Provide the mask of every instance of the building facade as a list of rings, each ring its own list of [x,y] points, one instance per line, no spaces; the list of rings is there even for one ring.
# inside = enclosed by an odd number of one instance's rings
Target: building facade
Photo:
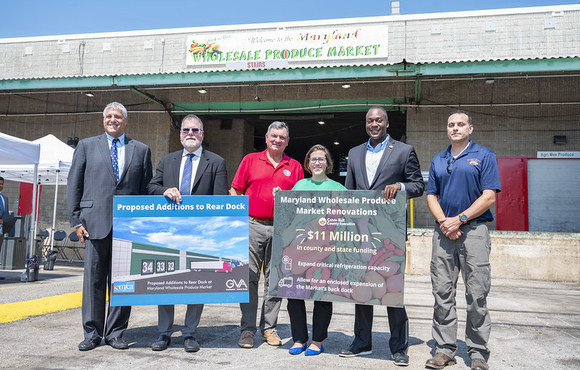
[[[364,129],[365,113],[371,105],[382,105],[389,111],[390,135],[415,146],[423,172],[427,174],[432,156],[448,146],[445,128],[448,113],[456,108],[471,112],[475,128],[473,140],[492,149],[498,157],[514,158],[526,179],[517,182],[502,176],[502,186],[508,196],[498,199],[498,221],[526,212],[526,217],[517,228],[532,231],[553,214],[564,214],[565,221],[553,223],[547,231],[579,232],[580,219],[574,207],[579,205],[579,196],[570,189],[569,183],[580,179],[579,158],[559,161],[556,166],[539,161],[538,152],[574,154],[580,150],[580,5],[561,6],[298,22],[7,39],[0,39],[0,131],[32,141],[50,133],[67,143],[102,133],[102,108],[111,101],[121,101],[129,110],[128,135],[151,146],[154,166],[164,154],[180,148],[178,127],[181,117],[192,112],[203,118],[205,131],[204,146],[226,158],[230,182],[244,154],[265,148],[264,135],[268,124],[277,119],[287,122],[290,128],[289,155],[301,161],[309,147],[318,142],[330,148],[338,170],[331,177],[342,182],[348,149],[368,139]],[[413,227],[432,227],[424,196],[413,201]],[[41,222],[52,218],[52,188],[44,187],[41,206]],[[59,220],[66,220],[64,193],[57,212]],[[17,198],[17,185],[7,183],[6,190]],[[552,191],[554,199],[538,194],[545,186]],[[535,198],[558,207],[546,211]],[[526,192],[511,192],[510,188],[521,189],[524,183]],[[525,202],[525,211],[516,207]],[[544,182],[551,177],[555,184]]]

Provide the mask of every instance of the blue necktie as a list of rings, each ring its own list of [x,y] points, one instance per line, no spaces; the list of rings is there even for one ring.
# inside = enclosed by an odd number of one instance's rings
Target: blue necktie
[[[110,150],[113,168],[117,184],[119,181],[119,170],[118,163],[117,146],[117,142],[119,142],[119,138],[115,138],[112,140],[112,144]]]
[[[195,156],[193,153],[189,153],[185,163],[184,166],[181,183],[180,189],[180,193],[183,195],[190,195],[191,187],[192,165],[193,157]]]
[[[4,196],[3,198],[1,191],[0,194],[0,217],[1,219],[4,215],[5,208],[4,201]]]

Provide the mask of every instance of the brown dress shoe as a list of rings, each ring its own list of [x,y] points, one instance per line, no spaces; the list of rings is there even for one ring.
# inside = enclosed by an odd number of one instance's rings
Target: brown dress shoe
[[[429,368],[438,369],[443,369],[445,366],[450,365],[454,365],[455,363],[454,359],[453,359],[446,355],[441,353],[436,353],[432,358],[426,361],[425,367]]]
[[[472,360],[471,369],[472,370],[489,370],[489,367],[485,360],[477,358],[477,359]]]

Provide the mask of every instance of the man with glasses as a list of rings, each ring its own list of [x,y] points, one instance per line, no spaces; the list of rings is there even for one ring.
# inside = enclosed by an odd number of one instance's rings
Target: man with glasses
[[[180,137],[184,149],[165,155],[160,161],[154,176],[147,187],[149,195],[163,195],[179,204],[182,200],[182,195],[228,195],[228,186],[225,159],[209,151],[202,147],[204,136],[203,124],[200,118],[194,115],[188,115],[182,119]],[[196,352],[201,348],[195,337],[196,330],[199,323],[203,308],[203,304],[188,304],[185,319],[185,328],[181,331],[184,339],[184,351],[189,352]],[[166,349],[171,342],[171,336],[173,331],[174,305],[159,305],[158,310],[158,329],[161,335],[151,346],[153,351],[161,351]]]
[[[254,344],[254,336],[257,330],[256,324],[258,304],[258,284],[262,268],[264,273],[264,294],[259,327],[262,334],[262,339],[272,346],[281,346],[281,340],[276,330],[278,314],[281,303],[281,298],[267,296],[270,271],[270,262],[272,247],[274,204],[274,195],[277,190],[290,190],[300,180],[304,178],[304,173],[299,162],[287,156],[284,152],[289,142],[289,130],[286,123],[276,121],[269,126],[265,136],[267,148],[261,152],[248,154],[243,159],[234,178],[230,191],[232,195],[246,194],[249,198],[249,303],[239,304],[242,313],[241,324],[241,335],[237,345],[243,348],[252,348]]]
[[[413,146],[394,140],[386,133],[389,126],[387,113],[383,107],[373,105],[366,114],[366,131],[369,137],[369,141],[350,149],[345,186],[350,190],[380,190],[384,192],[384,198],[389,201],[393,199],[398,191],[406,191],[407,199],[421,196],[424,190],[424,184],[417,156]],[[408,318],[404,307],[387,307],[390,331],[389,346],[394,364],[398,366],[408,366],[409,358],[407,354],[409,329],[408,328]],[[349,348],[340,351],[339,356],[348,357],[372,354],[372,336],[373,306],[356,304],[355,309],[355,338]],[[369,259],[371,256],[362,256]]]
[[[67,182],[67,203],[70,223],[75,229],[80,242],[85,245],[84,272],[82,302],[82,318],[85,339],[78,345],[79,351],[87,351],[96,348],[104,337],[106,344],[116,349],[127,349],[130,345],[121,337],[128,326],[131,306],[111,307],[107,292],[111,287],[110,277],[111,271],[113,213],[113,195],[146,195],[146,187],[152,177],[151,151],[147,145],[127,137],[124,130],[128,123],[127,110],[121,103],[113,102],[106,106],[103,112],[104,134],[81,140],[75,150]],[[108,310],[105,317],[106,305]]]
[[[425,363],[427,368],[440,369],[455,363],[454,357],[457,350],[457,327],[458,323],[455,298],[458,275],[461,270],[465,285],[467,306],[466,335],[466,342],[472,370],[489,370],[487,362],[490,352],[487,346],[491,328],[491,322],[486,299],[490,289],[491,282],[489,256],[491,245],[487,222],[494,220],[490,208],[495,202],[495,193],[501,191],[496,155],[489,149],[479,145],[469,139],[473,131],[471,116],[467,111],[458,110],[450,113],[447,123],[447,135],[452,144],[446,150],[435,155],[431,163],[427,188],[427,201],[429,209],[437,223],[433,235],[431,269],[432,291],[435,299],[432,332],[435,343],[435,355]]]

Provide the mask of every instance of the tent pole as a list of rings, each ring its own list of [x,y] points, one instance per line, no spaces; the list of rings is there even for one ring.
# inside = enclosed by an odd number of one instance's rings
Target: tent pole
[[[32,257],[34,253],[34,247],[36,227],[37,192],[38,164],[34,164],[34,174],[32,208],[32,216],[30,228],[29,239],[29,251],[28,258]],[[26,264],[25,267],[26,269]]]
[[[57,203],[58,190],[59,180],[59,175],[60,171],[58,168],[56,171],[55,197],[54,200],[53,215],[52,230],[51,235],[51,239],[50,248],[52,252],[54,248],[54,235],[56,224]],[[60,167],[60,162],[59,165]]]

